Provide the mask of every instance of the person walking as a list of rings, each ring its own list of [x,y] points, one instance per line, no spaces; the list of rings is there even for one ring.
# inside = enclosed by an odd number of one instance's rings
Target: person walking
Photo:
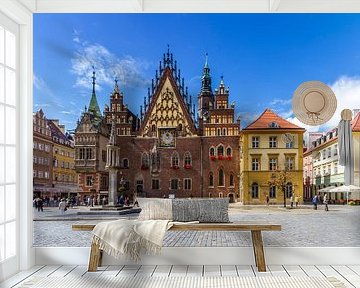
[[[67,210],[66,206],[67,206],[65,199],[61,199],[60,203],[59,204],[59,210],[61,211],[61,215],[64,215],[66,210]]]
[[[314,210],[317,210],[318,199],[318,195],[315,195],[312,200],[313,206],[314,204]]]
[[[296,195],[295,198],[295,207],[298,207],[299,201],[299,196]]]
[[[328,208],[328,204],[327,193],[325,193],[323,197],[323,203],[325,206],[325,211],[329,211]]]
[[[290,207],[293,208],[294,200],[294,198],[293,193],[290,198]]]
[[[269,200],[270,200],[268,195],[266,195],[266,205],[269,206]]]
[[[44,203],[42,197],[40,197],[37,203],[37,208],[39,213],[40,211],[43,212],[43,207]]]

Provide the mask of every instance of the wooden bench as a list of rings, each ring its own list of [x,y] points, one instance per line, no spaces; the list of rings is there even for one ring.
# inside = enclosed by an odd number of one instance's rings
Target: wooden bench
[[[266,272],[266,267],[264,253],[262,236],[261,231],[281,231],[281,225],[277,224],[248,223],[236,222],[234,223],[209,223],[187,224],[182,224],[178,225],[174,224],[170,229],[172,231],[241,231],[251,231],[252,242],[253,246],[255,261],[257,267],[259,272]],[[92,242],[91,247],[89,260],[88,267],[88,271],[91,272],[97,271],[97,267],[101,264],[102,252],[96,244]],[[72,231],[92,231],[96,224],[72,224]]]

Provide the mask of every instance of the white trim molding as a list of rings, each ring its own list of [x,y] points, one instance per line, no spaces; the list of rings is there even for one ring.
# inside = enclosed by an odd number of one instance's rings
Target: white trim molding
[[[160,256],[155,256],[143,255],[141,263],[135,263],[125,258],[121,259],[116,259],[105,254],[103,256],[102,265],[130,265],[134,264],[143,265],[242,265],[255,265],[254,256],[252,247],[163,247]],[[360,265],[360,247],[265,247],[265,259],[267,265]],[[36,265],[87,265],[90,248],[84,247],[41,247],[35,248],[36,254]]]
[[[40,13],[109,13],[138,12],[157,12],[180,13],[244,13],[264,13],[268,12],[272,13],[277,12],[297,13],[346,12],[360,12],[360,1],[356,0],[243,0],[239,1],[229,0],[120,0],[56,0],[13,0],[13,2],[19,2],[23,6],[33,12]]]

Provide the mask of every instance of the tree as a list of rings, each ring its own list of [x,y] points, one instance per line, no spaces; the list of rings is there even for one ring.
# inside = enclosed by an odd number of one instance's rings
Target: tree
[[[269,186],[274,186],[279,190],[283,192],[283,196],[284,206],[286,209],[286,193],[287,187],[289,182],[293,182],[291,180],[291,176],[290,171],[286,170],[277,170],[272,173],[271,178],[268,182]]]

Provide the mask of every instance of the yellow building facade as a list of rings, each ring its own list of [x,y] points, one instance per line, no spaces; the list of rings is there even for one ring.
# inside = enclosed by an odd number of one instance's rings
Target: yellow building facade
[[[241,148],[240,171],[240,201],[244,204],[266,204],[266,195],[268,195],[270,204],[283,204],[284,200],[284,193],[276,187],[269,184],[279,171],[288,171],[288,181],[286,184],[286,197],[288,203],[291,195],[299,197],[300,204],[302,202],[303,188],[303,134],[305,129],[295,125],[282,118],[269,109],[266,109],[257,119],[241,131],[240,150]]]
[[[75,153],[74,142],[70,135],[66,134],[63,126],[59,124],[57,120],[49,120],[48,123],[51,131],[53,146],[53,174],[52,172],[54,190],[59,196],[63,197],[76,196],[78,191],[77,179],[77,175],[75,169]]]

